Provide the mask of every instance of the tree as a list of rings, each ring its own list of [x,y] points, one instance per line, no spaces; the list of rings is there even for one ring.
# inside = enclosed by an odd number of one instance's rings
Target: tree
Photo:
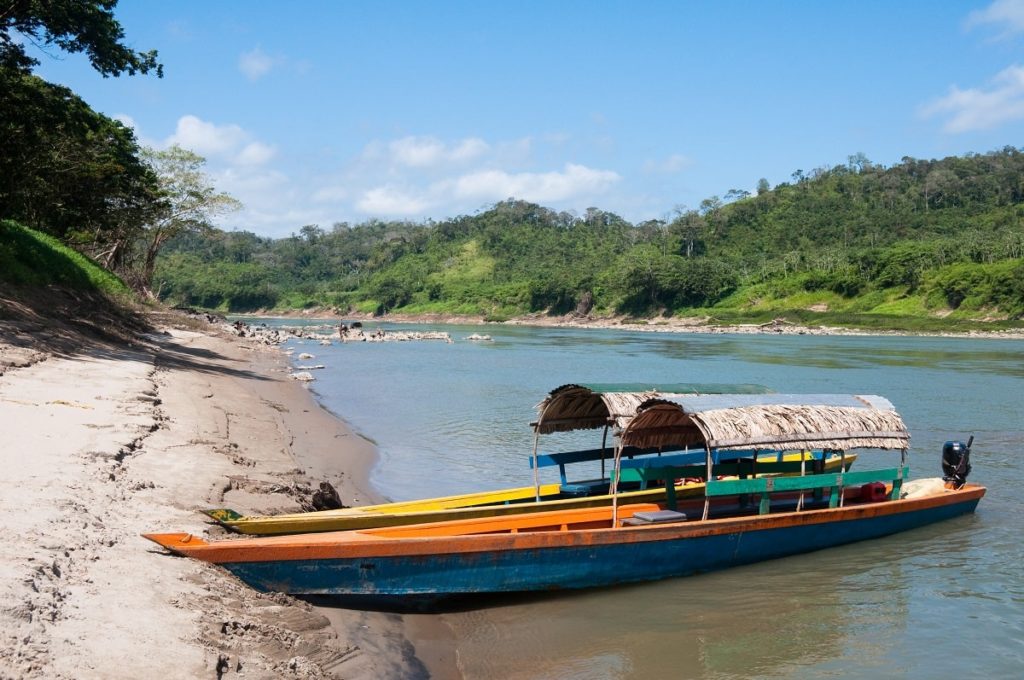
[[[176,145],[162,151],[147,149],[143,155],[157,176],[159,184],[159,210],[145,226],[136,242],[134,262],[126,274],[130,283],[140,292],[152,296],[150,289],[157,257],[161,248],[170,239],[186,232],[202,232],[212,228],[212,221],[216,216],[240,209],[242,204],[228,194],[216,191],[202,171],[206,159]]]
[[[139,157],[140,151],[132,131],[121,123],[96,112],[67,88],[49,83],[35,76],[0,67],[0,175],[0,217],[14,219],[82,248],[104,263],[111,264],[110,245],[130,239],[125,232],[144,221],[156,197],[156,175]]]
[[[725,199],[726,202],[733,202],[746,199],[750,196],[750,192],[742,189],[733,188],[726,192]]]
[[[670,233],[680,239],[683,253],[688,258],[703,250],[703,243],[707,230],[707,224],[704,217],[697,211],[677,208],[677,216],[669,226]]]
[[[872,167],[872,163],[863,152],[856,152],[858,153],[848,156],[848,166],[850,170],[859,173],[869,169]]]
[[[120,24],[112,14],[118,0],[6,0],[0,8],[0,67],[28,73],[39,61],[29,56],[19,35],[36,46],[56,46],[69,53],[86,53],[95,70],[105,77],[140,73],[145,74],[153,71],[162,78],[162,65],[157,63],[157,51],[139,52],[125,46],[123,42],[125,36]]]

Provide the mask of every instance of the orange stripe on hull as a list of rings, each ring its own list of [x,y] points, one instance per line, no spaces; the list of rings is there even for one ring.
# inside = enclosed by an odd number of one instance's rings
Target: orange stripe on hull
[[[986,489],[977,485],[967,485],[963,489],[921,498],[848,505],[842,508],[820,509],[755,516],[611,528],[611,508],[594,508],[570,511],[542,513],[510,518],[501,517],[359,531],[292,535],[250,539],[226,540],[210,543],[188,534],[148,534],[144,536],[175,552],[213,563],[262,562],[386,556],[412,556],[649,542],[758,531],[806,525],[834,523],[879,517],[981,499]],[[658,509],[656,505],[645,504],[619,507],[619,518],[627,518],[638,512]]]

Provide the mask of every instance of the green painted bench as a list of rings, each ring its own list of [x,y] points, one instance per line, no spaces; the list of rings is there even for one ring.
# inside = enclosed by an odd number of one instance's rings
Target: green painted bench
[[[689,478],[705,478],[707,473],[706,464],[696,462],[704,457],[704,453],[696,453],[650,459],[625,460],[620,463],[620,481],[625,482],[638,481],[641,489],[646,489],[651,482],[665,482],[667,507],[671,510],[677,510],[677,500],[674,486],[669,480]],[[714,463],[712,467],[712,477],[721,476],[730,476],[741,477],[740,481],[744,481],[755,474],[799,474],[801,470],[801,461],[757,460],[755,464],[753,450],[741,452],[722,452],[751,457]],[[807,472],[813,472],[821,467],[821,453],[816,453],[817,459],[805,461],[803,470]],[[761,481],[759,478],[748,481]]]
[[[904,467],[877,470],[784,477],[726,480],[717,480],[709,482],[706,486],[706,494],[707,498],[737,495],[760,495],[759,514],[768,514],[770,510],[770,494],[777,492],[803,492],[830,489],[829,507],[837,508],[842,488],[876,482],[892,483],[891,500],[899,499],[903,480],[908,477],[909,469]]]

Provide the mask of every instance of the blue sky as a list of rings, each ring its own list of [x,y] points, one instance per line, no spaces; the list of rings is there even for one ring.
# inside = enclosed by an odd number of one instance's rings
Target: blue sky
[[[473,214],[510,196],[581,214],[591,205],[636,221],[667,218],[680,206],[697,207],[702,199],[737,188],[753,191],[759,177],[777,185],[797,170],[840,164],[859,151],[874,162],[889,166],[904,157],[934,158],[1022,145],[1024,134],[1024,0],[965,2],[906,1],[614,2],[601,1],[485,2],[178,1],[122,0],[115,12],[131,45],[139,50],[158,49],[166,76],[102,78],[79,56],[41,55],[40,76],[72,87],[97,110],[132,124],[142,143],[159,148],[176,142],[207,157],[207,170],[217,187],[240,199],[246,208],[221,219],[221,227],[285,237],[307,224],[357,223],[373,218],[423,220]]]

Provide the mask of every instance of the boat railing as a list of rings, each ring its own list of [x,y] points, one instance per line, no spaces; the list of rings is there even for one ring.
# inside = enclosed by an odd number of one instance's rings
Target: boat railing
[[[674,482],[678,479],[707,479],[707,468],[703,461],[705,453],[688,453],[653,459],[622,460],[620,464],[620,482],[639,482],[641,489],[645,489],[653,482],[664,482],[666,489],[666,505],[671,510],[678,509]],[[808,464],[813,471],[822,471],[825,455],[821,452],[805,452],[804,460],[781,460],[782,452],[764,451],[726,451],[713,457],[723,461],[714,463],[711,470],[712,477],[736,477],[742,479],[764,475],[797,474],[805,470]]]
[[[712,480],[706,484],[705,493],[707,498],[726,496],[739,496],[743,495],[760,496],[759,514],[768,514],[770,510],[770,498],[773,493],[785,492],[792,493],[829,489],[829,508],[841,506],[844,488],[878,482],[891,484],[890,501],[899,499],[903,480],[907,478],[909,469],[904,466],[894,468],[851,472],[831,473],[786,477],[770,477],[722,480]]]
[[[563,494],[584,496],[607,493],[609,481],[602,470],[601,478],[570,481],[565,466],[578,463],[612,460],[614,450],[607,448],[590,449],[537,455],[535,464],[534,458],[530,458],[530,469],[558,466],[561,483],[561,490]],[[653,457],[665,452],[685,450],[681,445],[677,447],[650,448],[626,447],[621,455],[627,459],[644,456]]]
[[[603,475],[596,479],[570,480],[566,469],[566,465],[608,460],[615,452],[606,448],[591,449],[563,452],[538,454],[535,462],[533,458],[529,459],[531,469],[558,466],[562,493],[574,496],[587,496],[607,493],[612,479]],[[649,448],[625,447],[622,453],[622,467],[659,469],[674,466],[700,464],[702,471],[705,451],[692,451],[683,446],[650,447]],[[781,462],[784,451],[756,450],[717,450],[713,455],[714,463],[750,459],[754,468],[750,474],[754,474],[774,456]],[[641,481],[641,489],[647,488],[647,484],[635,476],[622,476],[622,482]],[[796,469],[785,468],[787,472],[800,472],[798,462]],[[677,475],[677,477],[690,476],[701,476],[703,472],[695,474]],[[819,451],[814,456],[816,460],[822,459]],[[686,451],[672,455],[662,455],[679,451]],[[738,474],[728,472],[717,474]],[[666,475],[657,479],[667,479]],[[655,479],[652,472],[650,480]]]

